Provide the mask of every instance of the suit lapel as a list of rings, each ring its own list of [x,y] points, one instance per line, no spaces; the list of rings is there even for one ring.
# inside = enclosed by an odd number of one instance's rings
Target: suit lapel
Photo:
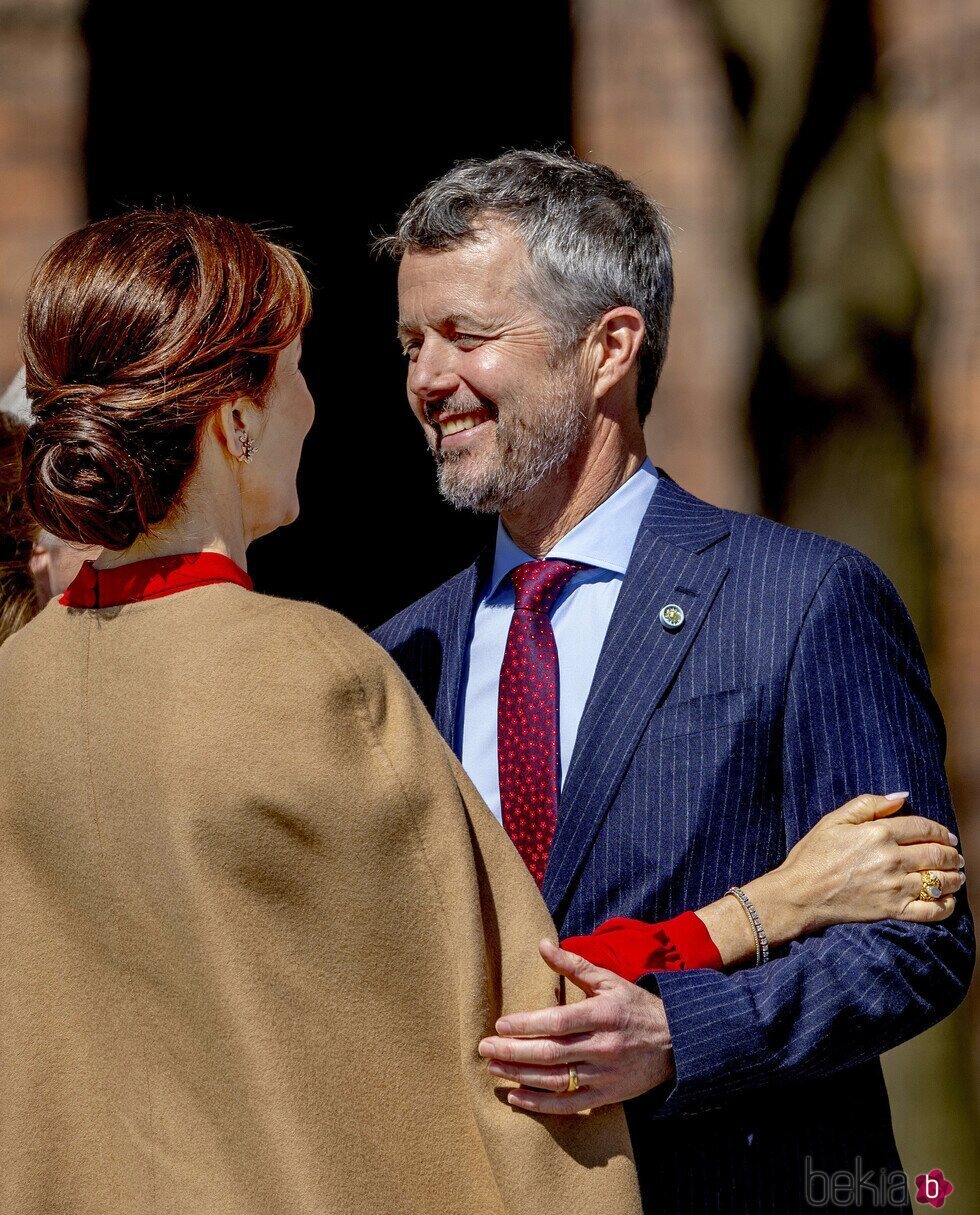
[[[478,595],[488,574],[488,562],[492,562],[493,545],[480,554],[476,561],[451,581],[447,588],[447,598],[440,636],[443,658],[434,715],[435,724],[450,746],[455,749],[456,720],[461,678],[468,647],[469,635]]]
[[[560,799],[557,828],[542,892],[556,922],[561,923],[574,880],[587,855],[652,713],[661,701],[693,641],[727,573],[727,546],[717,543],[730,533],[725,513],[687,493],[658,468],[660,480],[642,523],[604,643]],[[684,624],[676,633],[667,631],[658,617],[662,606],[676,602],[685,610]]]

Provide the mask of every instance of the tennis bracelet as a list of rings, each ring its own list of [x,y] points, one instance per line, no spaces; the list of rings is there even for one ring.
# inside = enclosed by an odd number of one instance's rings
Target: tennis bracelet
[[[738,899],[750,922],[755,940],[756,946],[756,967],[769,961],[769,949],[768,940],[760,918],[752,903],[742,889],[736,886],[732,886],[726,891],[726,895],[732,895]]]

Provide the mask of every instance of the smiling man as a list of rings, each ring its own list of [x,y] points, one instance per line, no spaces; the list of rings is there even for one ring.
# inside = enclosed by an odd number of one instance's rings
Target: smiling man
[[[910,789],[915,810],[956,829],[943,768],[944,734],[917,638],[894,588],[868,558],[840,543],[711,506],[689,494],[646,458],[643,429],[666,352],[672,292],[669,234],[659,211],[639,190],[607,168],[556,154],[514,151],[489,162],[463,162],[416,197],[383,245],[399,260],[399,336],[407,358],[407,398],[433,449],[443,496],[460,508],[500,514],[495,543],[476,563],[378,630],[535,876],[562,937],[590,932],[612,916],[658,921],[706,903],[778,863],[827,808],[862,790]],[[542,945],[546,959],[593,995],[578,1005],[508,1017],[479,1045],[493,1075],[520,1085],[508,1097],[515,1110],[558,1115],[625,1100],[645,1200],[655,1212],[807,1211],[811,1177],[846,1170],[901,1176],[878,1055],[946,1015],[965,994],[974,960],[973,925],[964,896],[942,924],[846,924],[782,948],[755,969],[663,971],[632,984],[594,985],[595,969]],[[909,1211],[907,1197],[893,1186],[884,1210]]]
[[[525,287],[526,255],[520,236],[498,224],[447,258],[405,257],[401,266],[400,295],[403,302],[398,334],[410,363],[410,391],[418,420],[426,427],[438,464],[439,488],[445,497],[459,507],[492,512],[533,495],[551,475],[565,469],[566,479],[576,475],[567,465],[573,456],[583,457],[588,450],[589,416],[583,404],[578,362],[555,354],[555,337],[542,316],[529,303]],[[439,357],[440,345],[466,356],[467,377],[447,384],[448,365]],[[620,322],[635,335],[643,330],[638,317],[627,312]],[[458,297],[465,296],[471,313],[455,308]]]

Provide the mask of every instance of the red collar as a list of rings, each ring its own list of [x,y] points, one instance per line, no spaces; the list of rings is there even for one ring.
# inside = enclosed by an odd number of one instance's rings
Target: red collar
[[[72,608],[105,608],[131,602],[164,597],[184,589],[224,582],[231,582],[253,591],[253,581],[238,565],[225,555],[211,552],[200,552],[147,559],[105,570],[96,570],[91,561],[86,561],[77,576],[59,599],[59,603]]]

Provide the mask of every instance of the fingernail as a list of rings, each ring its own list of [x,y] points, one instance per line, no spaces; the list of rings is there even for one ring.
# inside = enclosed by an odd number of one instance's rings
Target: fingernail
[[[909,791],[900,791],[884,794],[885,800],[895,800],[904,799],[909,796]]]
[[[954,846],[958,844],[958,838],[953,832],[948,832],[950,844]]]
[[[495,1027],[498,1035],[506,1035],[510,1033],[511,1028],[510,1023],[505,1020],[498,1020]]]
[[[965,866],[965,860],[962,854],[958,854],[958,867],[962,870]]]

